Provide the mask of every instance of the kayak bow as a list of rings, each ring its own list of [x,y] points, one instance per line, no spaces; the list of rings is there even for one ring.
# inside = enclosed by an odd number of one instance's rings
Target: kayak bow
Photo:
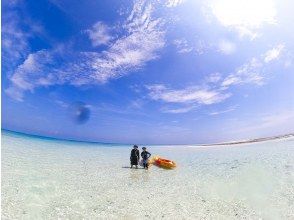
[[[176,163],[174,161],[158,157],[154,157],[156,158],[153,158],[153,164],[163,168],[170,169],[172,169],[176,167]]]

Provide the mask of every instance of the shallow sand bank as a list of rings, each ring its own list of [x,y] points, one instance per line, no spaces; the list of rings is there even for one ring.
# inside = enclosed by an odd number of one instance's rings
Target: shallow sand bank
[[[293,219],[294,213],[294,143],[293,138],[284,139],[279,141],[246,144],[239,147],[226,146],[222,147],[150,147],[149,151],[155,155],[160,155],[176,161],[179,166],[174,170],[166,170],[155,167],[151,167],[148,171],[142,169],[134,170],[122,168],[129,165],[128,161],[130,148],[117,146],[112,147],[99,145],[44,140],[22,136],[2,133],[2,219],[103,219],[147,219],[151,218],[182,219],[282,219]]]

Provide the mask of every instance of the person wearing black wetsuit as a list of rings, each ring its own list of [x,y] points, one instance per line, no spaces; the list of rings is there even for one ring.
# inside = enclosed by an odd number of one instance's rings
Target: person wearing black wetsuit
[[[146,147],[144,147],[142,148],[143,152],[142,151],[141,156],[143,160],[143,167],[146,169],[148,169],[148,159],[149,159],[151,155],[146,149]]]
[[[140,158],[140,154],[138,148],[138,146],[136,145],[134,145],[132,150],[131,151],[130,158],[131,166],[132,169],[134,164],[135,165],[137,169],[138,167],[138,163]]]

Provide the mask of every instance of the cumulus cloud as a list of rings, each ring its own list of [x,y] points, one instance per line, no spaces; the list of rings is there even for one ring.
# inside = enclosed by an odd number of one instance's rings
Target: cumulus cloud
[[[104,83],[112,79],[118,78],[143,67],[147,62],[159,58],[158,51],[165,46],[165,32],[163,28],[164,20],[157,18],[153,18],[152,14],[154,10],[154,6],[150,3],[146,3],[143,1],[137,1],[134,6],[129,16],[122,26],[127,33],[115,40],[105,51],[99,52],[82,52],[70,54],[64,50],[43,50],[29,54],[23,63],[17,67],[10,79],[12,84],[7,90],[7,94],[15,98],[17,94],[13,94],[13,91],[23,92],[28,91],[32,91],[38,87],[59,84],[71,84],[77,86],[88,84]],[[103,24],[98,22],[91,31],[87,30],[94,46],[108,43],[111,38],[105,36],[107,27]]]
[[[256,38],[259,35],[258,30],[265,24],[276,24],[276,11],[275,6],[273,0],[261,0],[257,1],[253,0],[214,0],[210,6],[212,13],[216,18],[224,27],[236,30],[241,37],[248,36],[252,39]]]

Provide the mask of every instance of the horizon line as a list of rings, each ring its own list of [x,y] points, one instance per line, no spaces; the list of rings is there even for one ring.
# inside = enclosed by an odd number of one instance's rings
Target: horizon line
[[[294,136],[294,132],[289,133],[277,135],[255,138],[239,140],[223,142],[216,143],[212,143],[204,144],[206,143],[190,144],[147,144],[137,143],[137,145],[161,146],[171,145],[175,146],[196,145],[200,146],[219,145],[224,145],[239,144],[246,143],[251,141],[252,142],[256,141],[257,142],[269,140],[276,138],[287,136],[291,135]],[[1,133],[2,135],[2,131],[10,133],[14,133],[20,135],[27,136],[33,138],[46,139],[48,140],[65,141],[89,144],[101,144],[112,145],[110,144],[117,145],[133,145],[135,144],[125,143],[106,142],[92,141],[81,140],[71,139],[62,138],[47,136],[34,134],[18,131],[2,128],[1,129]]]

